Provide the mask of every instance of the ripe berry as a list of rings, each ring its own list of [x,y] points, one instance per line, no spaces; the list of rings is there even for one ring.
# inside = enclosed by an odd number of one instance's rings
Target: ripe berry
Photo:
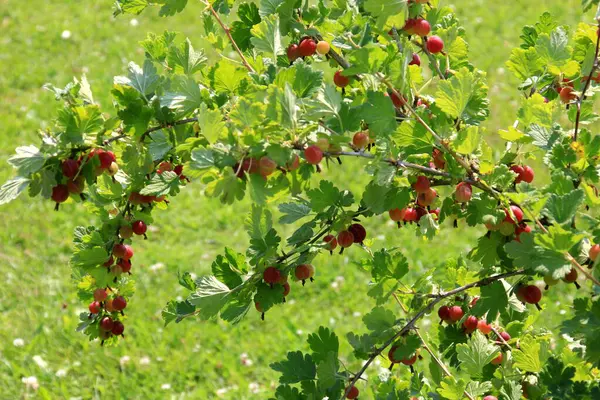
[[[419,193],[417,197],[417,204],[422,207],[427,207],[431,205],[435,200],[437,196],[437,192],[433,188],[429,188],[429,189],[422,193]]]
[[[399,108],[406,104],[406,100],[400,95],[398,94],[394,91],[391,91],[389,95],[392,101],[392,102],[396,108]]]
[[[131,269],[132,265],[131,261],[129,260],[123,259],[119,259],[118,263],[117,261],[117,266],[120,267],[121,271],[119,272],[124,273],[129,273]]]
[[[400,361],[403,364],[408,366],[412,365],[416,362],[417,358],[417,354],[414,354],[413,356],[407,359],[404,359]]]
[[[354,236],[352,232],[345,230],[347,231],[342,231],[338,233],[337,239],[338,243],[342,248],[346,248],[351,246],[354,242]]]
[[[266,268],[264,272],[263,273],[263,277],[264,281],[268,284],[273,284],[278,283],[278,282],[281,278],[281,272],[276,268],[272,266],[267,268]]]
[[[67,182],[67,186],[69,193],[74,194],[79,194],[83,192],[85,185],[85,180],[83,176],[79,176],[75,179],[69,179]]]
[[[594,244],[590,249],[588,253],[588,255],[591,261],[596,261],[597,258],[600,253],[600,244]]]
[[[80,163],[76,160],[71,159],[67,159],[62,162],[61,167],[63,175],[68,178],[72,178],[75,177],[79,169]]]
[[[417,53],[413,53],[412,58],[412,59],[409,63],[409,65],[415,65],[419,66],[421,65],[421,61],[420,57]]]
[[[433,149],[432,154],[434,166],[439,169],[444,169],[445,167],[445,161],[443,152],[438,149]]]
[[[399,363],[402,361],[399,359],[395,359],[394,354],[398,347],[396,346],[392,346],[394,347],[391,347],[388,353],[388,359],[394,364]]]
[[[435,54],[439,53],[443,50],[444,46],[444,42],[443,41],[440,37],[436,36],[432,36],[427,39],[426,46],[427,49],[430,53]]]
[[[357,132],[353,137],[353,142],[354,146],[360,149],[366,148],[370,141],[370,140],[369,136],[367,132],[361,131],[362,132]]]
[[[284,290],[283,295],[285,297],[290,293],[291,289],[291,288],[288,282],[284,282],[286,283],[283,283]]]
[[[452,323],[459,321],[464,315],[464,313],[461,307],[459,306],[453,306],[449,308],[449,318]]]
[[[506,215],[504,220],[505,222],[509,222],[513,224],[519,223],[522,221],[523,217],[523,212],[518,206],[512,205],[511,204],[510,209],[514,215],[517,221],[517,222],[514,221],[509,212],[505,208],[505,213]]]
[[[119,228],[119,236],[124,239],[128,239],[132,237],[133,235],[133,231],[132,227],[128,225],[124,225]]]
[[[131,226],[133,231],[136,235],[143,235],[145,234],[147,230],[147,226],[144,221],[140,220],[136,221],[134,221]]]
[[[501,332],[500,335],[501,338],[506,342],[510,341],[511,337],[507,332]],[[496,339],[496,344],[500,345],[504,343],[503,342],[500,338],[497,341]]]
[[[487,335],[492,332],[492,326],[485,321],[487,320],[482,319],[478,321],[477,327],[480,332],[485,335]]]
[[[576,99],[577,99],[577,95],[574,93],[574,89],[572,87],[566,86],[568,87],[563,87],[560,91],[559,96],[562,102],[566,104],[567,104]]]
[[[427,209],[422,206],[423,207],[417,207],[415,208],[416,214],[416,220],[418,221],[424,216],[428,214],[428,213]],[[420,203],[419,205],[421,205]]]
[[[414,222],[418,221],[418,214],[416,209],[412,208],[408,207],[410,208],[406,208],[404,214],[404,221],[409,222]]]
[[[290,172],[298,169],[300,164],[300,160],[298,155],[294,153],[292,156],[292,158],[291,162],[287,162],[286,165],[286,167],[287,171],[291,171]]]
[[[182,176],[184,166],[180,164],[174,167],[173,172],[177,174],[178,176]]]
[[[349,226],[348,231],[352,233],[354,243],[362,243],[365,239],[367,234],[365,228],[360,224],[355,223]]]
[[[263,308],[260,304],[259,302],[255,302],[255,307],[258,312],[263,313],[264,313],[264,309]]]
[[[525,302],[531,304],[538,304],[542,297],[542,293],[541,291],[537,286],[533,285],[528,285],[523,288],[522,295]]]
[[[523,167],[524,171],[522,175],[521,174],[521,179],[526,182],[529,183],[530,183],[533,181],[534,177],[534,172],[532,168],[528,166],[525,166]]]
[[[470,316],[463,322],[463,326],[466,332],[466,333],[470,333],[474,332],[477,329],[478,325],[478,319],[474,316]]]
[[[109,316],[105,317],[100,321],[100,328],[105,331],[111,331],[114,325],[114,323],[113,321]]]
[[[317,146],[316,145],[312,145],[310,146],[309,146],[305,149],[304,154],[306,159],[309,164],[315,165],[319,164],[323,157],[323,153],[321,149]]]
[[[299,58],[300,57],[299,48],[297,44],[291,44],[287,49],[287,56],[290,62],[292,62]]]
[[[58,185],[52,188],[52,190],[51,199],[56,203],[62,203],[66,201],[69,197],[69,191],[67,185],[61,184]]]
[[[109,151],[100,151],[102,152],[98,152],[98,157],[100,161],[100,168],[103,169],[108,169],[111,165],[112,163],[116,161],[116,158],[113,152]]]
[[[116,258],[120,258],[128,260],[133,257],[133,251],[131,247],[131,246],[123,244],[115,244],[113,248],[113,254]]]
[[[501,353],[499,353],[499,355],[491,361],[491,364],[496,365],[500,365],[502,363],[503,359],[503,354]]]
[[[277,166],[276,162],[274,161],[270,158],[266,156],[263,156],[259,161],[259,174],[265,177],[270,175],[276,170]]]
[[[494,396],[490,395],[486,396],[482,399],[485,400],[498,400],[498,398]]]
[[[405,216],[405,213],[406,209],[400,209],[396,208],[389,211],[389,215],[392,221],[403,221]]]
[[[407,19],[403,28],[403,30],[406,34],[410,35],[415,34],[416,19],[408,18],[410,19]]]
[[[306,38],[300,42],[298,49],[300,56],[305,56],[303,57],[311,56],[315,54],[317,48],[317,44],[314,40],[310,38]]]
[[[113,327],[111,331],[113,335],[117,336],[122,335],[124,331],[124,327],[123,323],[119,321],[115,321]]]
[[[354,386],[352,386],[349,390],[347,389],[346,388],[347,392],[346,397],[348,399],[356,399],[359,395],[359,389]]]
[[[521,176],[522,173],[523,175],[524,169],[522,166],[518,165],[512,165],[510,168],[510,170],[516,174],[517,174],[517,177],[515,179],[515,183],[519,183],[522,181]]]
[[[455,197],[456,201],[460,203],[464,203],[469,202],[472,197],[472,188],[470,184],[466,182],[461,182],[456,186],[455,193]]]
[[[527,225],[522,223],[516,227],[515,232],[516,237],[515,238],[516,241],[520,242],[520,235],[523,233],[529,233],[533,230],[532,229],[531,227]]]
[[[115,310],[113,306],[113,299],[107,299],[105,303],[105,308],[107,312],[114,312]]]
[[[413,189],[418,193],[423,193],[427,192],[430,188],[430,182],[428,178],[424,176],[421,175],[416,178],[416,182],[412,185]]]
[[[89,308],[90,313],[94,314],[98,314],[101,310],[101,305],[99,301],[95,301],[91,303],[90,303],[88,308]]]
[[[295,269],[295,277],[299,280],[304,281],[314,276],[314,268],[312,265],[308,264],[300,264],[302,265],[298,265]]]
[[[439,318],[443,321],[447,321],[450,320],[450,308],[447,306],[443,306],[438,309],[438,314]]]
[[[104,261],[103,266],[108,267],[109,267],[114,264],[114,259],[112,255],[111,255],[109,259],[105,262]]]
[[[343,88],[347,86],[350,82],[350,78],[346,76],[342,75],[342,70],[337,70],[339,71],[336,71],[333,78],[334,84],[338,87]]]
[[[327,243],[326,249],[332,251],[337,247],[337,240],[335,236],[331,234],[327,234],[323,239],[325,243]]]
[[[578,277],[578,273],[576,269],[574,268],[572,268],[568,274],[563,277],[563,281],[571,283],[572,282],[576,282],[576,281]]]
[[[426,36],[430,33],[431,29],[430,23],[426,20],[424,19],[417,19],[414,24],[413,30],[417,35],[422,36]]]
[[[112,303],[114,310],[119,311],[121,311],[126,308],[127,304],[126,299],[122,296],[118,296],[113,299],[113,303]]]
[[[96,302],[101,302],[105,300],[106,299],[108,294],[107,293],[106,289],[102,288],[99,288],[95,290],[93,294],[94,300],[98,301]]]
[[[316,46],[316,52],[320,55],[324,55],[328,53],[330,49],[330,44],[327,42],[322,40],[318,42]]]

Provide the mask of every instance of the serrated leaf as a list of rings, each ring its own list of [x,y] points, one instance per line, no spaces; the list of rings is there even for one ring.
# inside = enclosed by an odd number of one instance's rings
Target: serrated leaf
[[[180,115],[188,115],[202,105],[203,99],[200,86],[192,77],[181,77],[174,80],[172,84],[171,91],[169,91],[160,97],[160,101],[161,107],[167,107]]]
[[[562,253],[546,249],[534,245],[534,235],[528,234],[520,234],[520,242],[512,241],[505,245],[505,249],[508,256],[513,259],[516,266],[531,270],[543,275],[552,275],[554,279],[562,279],[571,269],[571,264]]]
[[[478,147],[482,137],[483,133],[483,129],[477,126],[468,126],[459,131],[456,138],[452,144],[456,152],[463,154],[470,154],[476,151]]]
[[[279,72],[274,83],[278,85],[281,89],[285,89],[286,83],[290,85],[297,96],[301,98],[306,98],[312,96],[316,91],[320,89],[323,82],[323,72],[312,69],[308,64],[301,62],[296,62],[290,67]],[[335,104],[333,109],[335,109]]]
[[[327,389],[335,385],[339,378],[336,376],[338,375],[339,363],[337,359],[337,354],[333,352],[328,352],[323,360],[320,361],[314,360],[318,363],[317,368],[317,377],[319,382],[319,386],[325,389]]]
[[[187,75],[191,75],[201,70],[208,59],[207,58],[202,50],[196,51],[193,47],[190,40],[186,38],[186,41],[182,44],[181,48],[171,47],[169,51],[167,60],[170,67],[177,73],[182,73]]]
[[[226,303],[231,290],[214,276],[205,276],[196,280],[196,291],[190,295],[187,301],[191,304],[197,307],[200,311],[199,315],[204,319],[208,319],[217,315],[221,309]]]
[[[198,114],[198,124],[200,129],[200,133],[213,144],[222,134],[223,136],[225,129],[225,124],[222,113],[218,110],[209,110],[205,104],[203,104],[199,107]]]
[[[320,326],[317,332],[309,335],[307,340],[312,352],[312,356],[315,362],[318,363],[326,359],[330,353],[333,353],[336,360],[339,349],[339,340],[335,333],[325,327]]]
[[[83,268],[96,266],[103,263],[108,259],[109,255],[103,247],[93,247],[79,250],[76,250],[71,258],[70,262],[72,266],[77,267],[81,267]]]
[[[0,188],[0,205],[5,204],[17,198],[27,187],[30,184],[31,180],[23,177],[17,177],[4,183]]]
[[[140,194],[145,195],[150,195],[157,196],[168,195],[172,189],[178,187],[180,181],[179,176],[175,173],[171,171],[163,171],[165,172],[155,174],[147,186],[140,190]]]
[[[158,84],[159,78],[155,67],[151,61],[146,59],[142,68],[132,61],[128,65],[129,74],[127,77],[121,76],[114,77],[114,83],[133,87],[145,98],[154,91]]]
[[[381,307],[374,307],[368,314],[364,315],[362,319],[367,328],[371,331],[379,333],[383,332],[393,327],[396,319],[393,312],[388,309]]]
[[[468,343],[469,344],[458,344],[456,348],[458,360],[461,361],[460,368],[467,373],[475,377],[478,377],[482,376],[483,368],[489,364],[499,353],[499,348],[495,345],[487,340],[487,338],[478,331],[475,331]]]
[[[562,196],[555,194],[551,194],[549,200],[548,200],[544,209],[544,213],[554,221],[560,224],[566,224],[571,222],[584,198],[583,190],[577,189],[566,195]]]
[[[12,156],[8,159],[8,163],[18,170],[18,173],[23,176],[26,176],[36,172],[44,165],[45,157],[36,146],[30,145],[28,146],[21,146],[16,148],[16,154]]]
[[[519,343],[519,348],[514,350],[512,354],[515,362],[515,366],[523,371],[528,372],[537,373],[541,371],[543,366],[550,355],[548,343],[543,339],[534,337],[530,335],[521,336]]]
[[[148,151],[153,161],[159,160],[163,159],[166,154],[174,147],[163,130],[159,130],[150,134],[151,141],[148,147]]]
[[[397,126],[395,110],[389,97],[384,96],[384,93],[369,91],[365,102],[357,110],[360,116],[368,125],[371,132],[378,137],[388,137],[395,131]]]
[[[279,218],[279,222],[283,224],[290,224],[300,219],[305,217],[310,214],[311,210],[310,206],[304,203],[283,203],[278,206],[279,210],[283,215]]]
[[[272,55],[275,60],[278,55],[283,53],[283,49],[281,41],[281,35],[279,25],[279,16],[275,14],[276,15],[264,16],[260,23],[252,27],[251,32],[253,37],[250,40],[253,46],[258,50]]]
[[[472,310],[473,315],[481,317],[487,313],[487,320],[492,321],[496,319],[497,315],[505,311],[508,306],[508,296],[503,284],[499,280],[490,284],[482,287],[480,297]]]
[[[485,119],[489,113],[487,95],[487,87],[483,81],[483,76],[474,74],[466,68],[462,68],[450,79],[439,82],[439,87],[436,93],[436,104],[440,109],[452,118],[458,118],[463,120],[468,124],[477,124]]]
[[[271,364],[270,367],[274,370],[281,373],[278,381],[283,384],[289,383],[290,384],[297,383],[306,380],[313,380],[316,376],[316,366],[310,354],[303,355],[301,351],[287,352],[287,360]]]

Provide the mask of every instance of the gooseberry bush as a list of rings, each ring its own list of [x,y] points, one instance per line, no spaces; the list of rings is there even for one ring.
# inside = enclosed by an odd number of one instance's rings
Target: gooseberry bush
[[[126,75],[114,77],[112,117],[96,103],[85,76],[62,88],[47,85],[61,104],[54,127],[40,133],[41,144],[19,147],[9,161],[19,175],[0,187],[0,205],[24,192],[53,201],[60,213],[81,205],[92,214],[89,225],[76,228],[71,262],[79,296],[90,310],[81,315],[80,332],[108,346],[127,333],[126,313],[135,306],[134,289],[136,241],[150,239],[154,212],[167,212],[169,200],[190,184],[229,205],[249,195],[253,204],[246,222],[251,245],[242,254],[228,248],[212,263],[212,275],[193,279],[190,273],[179,274],[179,282],[190,291],[187,299],[170,301],[162,312],[166,324],[194,317],[205,320],[219,317],[234,324],[247,317],[267,317],[271,308],[285,306],[286,296],[310,283],[327,264],[321,253],[339,254],[365,249],[362,267],[372,275],[368,291],[374,307],[363,319],[364,325],[345,337],[362,367],[350,370],[341,360],[339,336],[324,326],[307,338],[310,352],[290,351],[286,359],[270,364],[281,375],[274,399],[372,398],[385,399],[600,399],[600,312],[599,223],[600,136],[592,132],[595,120],[594,101],[600,88],[598,16],[571,28],[547,13],[522,31],[520,47],[513,50],[506,66],[519,80],[520,99],[514,124],[491,135],[481,125],[490,116],[485,73],[469,62],[465,30],[451,10],[434,0],[395,0],[333,1],[261,0],[257,2],[218,1],[206,4],[201,22],[214,58],[173,32],[151,34],[141,43],[146,55],[141,65],[131,61]],[[388,218],[421,240],[452,234],[455,226],[483,232],[476,245],[459,259],[425,271],[415,282],[406,278],[411,265],[398,249],[374,249],[363,221]],[[361,194],[338,189],[326,176],[350,156],[365,162],[361,173],[370,178]],[[565,285],[575,299],[559,327],[537,326],[534,315],[557,311],[543,296],[556,285]],[[165,17],[184,11],[187,0],[117,0],[114,12],[137,14],[156,5]],[[422,317],[433,316],[441,325],[433,342],[419,328]],[[280,224],[292,224],[296,229],[284,240],[277,231],[272,208],[277,203]],[[389,373],[364,374],[376,360],[390,363]],[[569,344],[557,346],[553,332],[561,332]],[[584,0],[584,12],[599,1]]]

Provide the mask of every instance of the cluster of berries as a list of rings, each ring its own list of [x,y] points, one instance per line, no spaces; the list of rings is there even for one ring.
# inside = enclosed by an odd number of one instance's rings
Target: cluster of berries
[[[123,311],[127,305],[126,299],[122,296],[114,296],[108,299],[110,289],[99,288],[94,291],[93,295],[94,301],[89,306],[90,318],[96,317],[98,320],[99,336],[103,343],[112,336],[122,336],[125,328],[124,324],[118,319],[119,314],[123,316]]]

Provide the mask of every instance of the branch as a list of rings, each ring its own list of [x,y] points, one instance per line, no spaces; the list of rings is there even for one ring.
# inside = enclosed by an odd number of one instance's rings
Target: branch
[[[220,18],[218,14],[214,9],[212,5],[209,1],[202,1],[206,6],[213,16],[217,21],[226,34],[235,51],[237,52],[240,57],[242,62],[249,72],[254,73],[255,71],[249,63],[245,57],[235,41],[231,35],[230,28],[226,26]]]
[[[153,132],[166,128],[170,128],[174,126],[183,125],[188,123],[192,123],[198,121],[198,118],[192,117],[194,118],[189,118],[176,121],[171,124],[161,125],[150,128],[142,134],[140,140],[142,140],[148,135]],[[102,144],[105,146],[112,142],[125,138],[127,135],[122,133],[118,135],[105,140]]]
[[[581,112],[581,106],[586,93],[591,83],[592,77],[598,66],[598,58],[600,47],[600,35],[597,35],[594,60],[592,67],[585,83],[582,92],[581,96],[577,99],[577,110],[576,115],[575,128],[573,137],[573,141],[576,142],[579,128]],[[598,22],[598,28],[600,31],[600,19]]]
[[[346,390],[345,394],[347,394],[351,387],[355,385],[355,384],[372,362],[391,344],[400,337],[406,334],[409,330],[414,328],[414,324],[426,314],[432,310],[434,306],[444,299],[465,291],[471,288],[485,286],[501,279],[523,274],[525,272],[522,268],[521,270],[513,271],[497,275],[484,278],[480,280],[460,287],[441,294],[418,312],[409,322],[404,325],[402,329],[385,342],[383,345],[376,349],[351,381]]]

